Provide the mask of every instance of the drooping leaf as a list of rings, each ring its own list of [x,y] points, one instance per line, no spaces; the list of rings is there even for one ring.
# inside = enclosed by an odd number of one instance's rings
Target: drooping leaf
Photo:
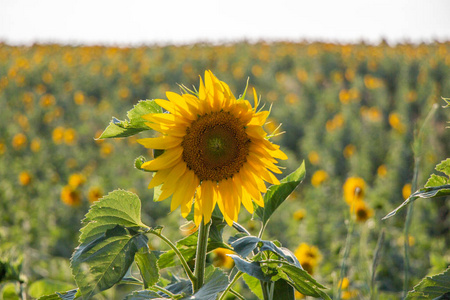
[[[263,299],[263,292],[261,286],[261,282],[256,278],[247,274],[244,274],[243,277],[244,280],[247,285],[254,295],[255,294],[259,299]]]
[[[205,283],[193,296],[183,298],[183,300],[215,300],[219,293],[223,292],[226,288],[228,284],[228,280],[226,275],[219,269],[212,267],[213,270],[206,274],[205,279]]]
[[[16,289],[16,285],[13,283],[6,283],[2,288],[0,293],[1,299],[6,300],[19,300],[18,292]]]
[[[250,262],[243,259],[236,255],[227,255],[230,256],[234,261],[235,265],[238,270],[251,276],[263,281],[270,281],[271,277],[271,276],[266,275],[263,271],[259,263],[257,262]]]
[[[183,293],[188,294],[192,294],[193,290],[192,285],[190,281],[186,279],[181,279],[175,276],[172,276],[172,281],[173,282],[166,286],[165,285],[165,289],[174,294],[181,294]],[[165,295],[161,291],[159,294]]]
[[[121,121],[114,117],[108,126],[100,136],[99,139],[111,138],[126,137],[134,135],[142,131],[149,130],[151,129],[145,124],[146,120],[141,117],[147,114],[154,113],[161,113],[162,109],[152,100],[140,100],[127,114],[129,120]]]
[[[77,289],[73,289],[66,292],[61,293],[57,292],[53,294],[40,297],[38,300],[73,300],[78,296],[79,296],[79,290]]]
[[[94,203],[82,222],[86,225],[81,229],[80,242],[82,243],[89,239],[93,239],[102,234],[107,230],[113,228],[117,225],[121,225],[124,227],[148,228],[141,220],[141,203],[137,195],[131,192],[120,190],[115,190]]]
[[[274,212],[285,200],[303,180],[306,173],[304,160],[300,167],[295,171],[281,180],[279,185],[273,185],[269,188],[264,197],[264,207],[258,207],[255,211],[254,215],[255,219],[262,221],[263,226],[267,223],[271,216]]]
[[[410,195],[403,203],[394,210],[384,217],[382,220],[389,218],[395,215],[399,209],[403,208],[403,207],[419,198],[435,198],[450,195],[450,183],[445,185],[433,187],[427,187],[419,190]]]
[[[157,283],[159,279],[159,269],[157,263],[157,258],[153,252],[149,251],[148,247],[142,247],[135,255],[135,260],[140,272],[142,278],[144,283],[144,288],[147,288]]]
[[[301,268],[302,268],[298,260],[294,254],[288,249],[283,247],[279,247],[275,245],[272,241],[262,241],[262,245],[260,249],[260,251],[271,251],[275,253],[285,259],[290,263],[295,265],[296,267]]]
[[[133,262],[135,254],[139,249],[147,245],[148,239],[145,235],[139,233],[132,235],[128,230],[118,225],[112,229],[107,230],[104,234],[97,238],[88,240],[77,247],[71,258],[71,263],[72,273],[82,295],[83,299],[89,299],[95,294],[111,287],[122,279]]]
[[[406,299],[404,300],[427,299],[433,299],[437,298],[446,294],[450,297],[450,266],[442,273],[424,278],[420,283],[415,286],[413,290],[408,293]],[[441,299],[449,299],[445,297]]]
[[[28,289],[28,293],[31,297],[35,298],[39,298],[45,295],[49,295],[57,292],[61,292],[69,290],[74,288],[74,285],[66,282],[49,279],[42,279],[37,281],[36,281],[31,284]]]
[[[304,270],[293,265],[289,264],[283,264],[278,267],[278,275],[283,279],[290,283],[296,290],[305,295],[316,297],[320,297],[323,299],[331,299],[326,293],[321,290],[326,288],[319,283],[310,275]]]
[[[245,236],[243,237],[238,239],[232,242],[231,245],[236,253],[245,258],[246,257],[256,248],[258,244],[261,240],[260,238],[253,236]]]
[[[155,292],[150,290],[142,290],[140,291],[136,291],[128,295],[123,299],[126,300],[138,300],[157,299],[171,299],[169,298],[163,298],[162,296]]]

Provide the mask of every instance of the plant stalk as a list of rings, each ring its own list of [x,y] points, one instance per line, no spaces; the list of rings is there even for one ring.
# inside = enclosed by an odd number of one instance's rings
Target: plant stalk
[[[237,281],[244,273],[240,271],[238,271],[231,282],[229,283],[227,287],[222,293],[218,300],[222,300],[225,299],[227,293],[230,292],[233,286]]]
[[[204,219],[202,219],[199,228],[198,234],[197,249],[196,256],[194,273],[196,280],[194,284],[194,293],[198,291],[202,287],[204,283],[204,279],[206,260],[208,240],[211,223],[211,221],[204,225]]]

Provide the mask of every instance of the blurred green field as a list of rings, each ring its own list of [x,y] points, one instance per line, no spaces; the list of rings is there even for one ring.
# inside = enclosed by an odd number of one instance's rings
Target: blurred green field
[[[290,157],[282,163],[284,176],[295,170],[305,159],[307,175],[305,180],[272,219],[266,234],[294,251],[302,242],[315,247],[317,258],[310,268],[314,278],[336,290],[347,231],[345,223],[351,212],[343,196],[343,185],[348,177],[358,177],[364,180],[364,200],[367,217],[357,222],[348,263],[348,299],[366,299],[370,291],[371,263],[379,234],[384,228],[386,235],[375,281],[382,299],[397,299],[401,296],[403,281],[403,231],[405,211],[386,221],[380,219],[402,202],[413,177],[414,158],[412,148],[414,134],[434,104],[445,105],[440,97],[450,97],[450,43],[386,45],[342,45],[319,43],[261,43],[240,43],[214,46],[206,44],[130,48],[40,45],[18,47],[0,44],[0,260],[24,259],[22,273],[30,283],[44,277],[73,282],[66,264],[76,246],[82,219],[92,201],[117,188],[135,191],[143,201],[143,221],[148,225],[164,224],[172,238],[181,238],[184,233],[176,229],[184,223],[177,212],[169,215],[169,202],[153,203],[151,190],[146,189],[151,176],[134,168],[134,159],[141,155],[151,159],[152,153],[136,142],[136,138],[105,140],[95,140],[113,117],[124,119],[128,110],[141,99],[165,98],[165,91],[181,92],[178,85],[198,86],[199,77],[208,68],[220,79],[228,83],[237,96],[244,91],[248,77],[250,88],[254,86],[266,108],[273,107],[266,131],[271,132],[280,125],[285,133],[273,138]],[[415,203],[410,233],[410,289],[426,275],[441,272],[450,264],[450,203],[445,199],[421,200]],[[420,154],[419,187],[423,186],[436,164],[450,155],[450,130],[445,130],[450,111],[439,108],[423,132],[423,150]],[[240,215],[239,222],[256,231],[258,227],[245,210]]]

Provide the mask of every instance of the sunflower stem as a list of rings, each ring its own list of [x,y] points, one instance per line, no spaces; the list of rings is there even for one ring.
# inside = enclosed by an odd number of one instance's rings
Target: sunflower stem
[[[196,292],[203,286],[206,262],[207,249],[209,233],[211,224],[211,222],[204,224],[203,218],[199,227],[198,235],[197,248],[196,256],[194,273],[196,280],[194,283],[194,293]]]

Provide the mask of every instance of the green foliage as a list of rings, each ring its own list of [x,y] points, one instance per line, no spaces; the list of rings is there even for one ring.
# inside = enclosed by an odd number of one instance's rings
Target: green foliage
[[[112,229],[107,229],[105,233],[96,239],[91,239],[80,244],[76,249],[71,260],[72,273],[84,299],[89,299],[97,293],[108,289],[121,280],[124,276],[134,260],[134,256],[139,249],[147,246],[148,238],[141,233],[134,233],[118,225]]]
[[[262,221],[264,227],[265,226],[274,212],[286,199],[302,181],[306,175],[305,164],[304,161],[299,168],[295,171],[281,180],[279,185],[274,185],[270,187],[264,197],[264,207],[258,207],[255,211],[254,217],[258,220]]]
[[[142,247],[135,255],[135,260],[138,267],[142,278],[144,283],[144,288],[148,288],[154,285],[158,282],[160,276],[159,273],[159,269],[157,263],[157,257],[153,252],[149,251],[148,247]]]
[[[415,286],[413,290],[408,293],[406,300],[421,299],[447,299],[450,295],[450,268],[447,268],[444,272],[436,275],[427,277],[423,279],[420,283]],[[445,297],[438,298],[442,296]]]
[[[211,266],[206,269],[205,280],[205,285],[202,287],[192,296],[183,298],[183,300],[215,300],[218,294],[225,290],[228,285],[228,279],[225,273],[218,269]]]
[[[140,100],[127,114],[128,120],[122,121],[115,118],[112,120],[108,126],[100,136],[99,139],[111,138],[126,137],[134,135],[142,131],[149,130],[151,129],[145,124],[146,121],[141,117],[147,114],[154,113],[161,113],[162,109],[152,100]]]
[[[42,279],[32,283],[29,287],[28,292],[29,295],[34,298],[39,298],[45,295],[49,295],[53,293],[59,292],[63,292],[74,288],[73,284],[68,283],[66,282],[48,279]]]
[[[82,222],[85,226],[81,229],[80,242],[84,242],[103,234],[106,230],[111,229],[119,225],[124,227],[137,229],[141,228],[148,229],[146,225],[141,222],[141,203],[138,197],[133,193],[121,190],[117,190],[110,193],[99,201],[93,204]]]
[[[434,174],[431,175],[426,184],[424,188],[417,191],[412,194],[399,206],[394,210],[384,217],[383,220],[391,217],[396,214],[397,211],[403,207],[419,198],[436,198],[450,195],[450,158],[447,159],[438,164],[435,169],[447,175],[447,177]]]

